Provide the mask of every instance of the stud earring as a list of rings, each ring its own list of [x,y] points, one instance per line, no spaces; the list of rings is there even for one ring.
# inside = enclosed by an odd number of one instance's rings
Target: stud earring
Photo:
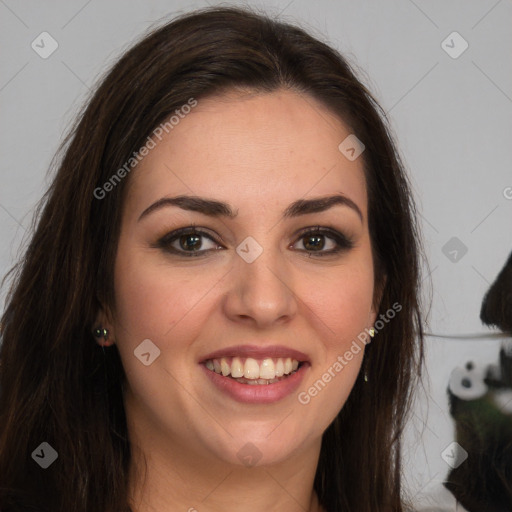
[[[370,337],[373,338],[375,335],[375,330],[372,326],[372,328],[370,328],[368,332],[369,332]]]
[[[108,330],[104,328],[100,327],[98,328],[96,328],[93,332],[94,336],[99,339],[99,338],[103,338],[104,341],[107,341],[109,334]]]

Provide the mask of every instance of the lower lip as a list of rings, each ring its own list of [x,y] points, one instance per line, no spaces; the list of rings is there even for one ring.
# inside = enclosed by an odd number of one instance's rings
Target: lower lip
[[[291,375],[280,381],[272,384],[254,385],[240,383],[230,377],[226,377],[208,369],[204,364],[200,365],[214,385],[220,390],[238,402],[260,404],[264,404],[276,402],[292,394],[300,385],[306,372],[309,367],[309,363],[302,363],[301,367]]]

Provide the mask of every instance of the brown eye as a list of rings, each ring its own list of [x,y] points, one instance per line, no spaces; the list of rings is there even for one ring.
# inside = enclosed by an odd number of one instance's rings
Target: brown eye
[[[185,227],[167,234],[157,242],[157,246],[167,252],[185,256],[200,256],[213,250],[224,248],[214,240],[212,236],[204,232],[191,227]]]
[[[311,251],[321,250],[325,247],[326,243],[326,239],[325,235],[309,235],[303,238],[303,245],[306,250]]]
[[[316,256],[332,255],[352,248],[354,244],[348,237],[337,231],[330,229],[318,227],[314,229],[309,229],[302,232],[298,241],[296,244],[300,242],[299,246],[294,248],[300,251],[304,251]]]
[[[201,249],[202,244],[202,240],[200,235],[192,234],[186,234],[188,235],[183,235],[179,237],[178,241],[180,248],[186,251],[189,250],[193,251]]]

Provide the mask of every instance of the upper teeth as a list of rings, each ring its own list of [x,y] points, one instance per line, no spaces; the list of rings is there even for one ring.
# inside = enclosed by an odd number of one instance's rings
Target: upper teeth
[[[296,370],[299,365],[299,361],[291,358],[280,358],[274,359],[270,358],[266,358],[260,361],[252,358],[245,358],[234,357],[230,358],[211,359],[206,361],[206,367],[211,370],[224,376],[230,376],[234,378],[259,379],[267,379],[269,380],[289,374]]]

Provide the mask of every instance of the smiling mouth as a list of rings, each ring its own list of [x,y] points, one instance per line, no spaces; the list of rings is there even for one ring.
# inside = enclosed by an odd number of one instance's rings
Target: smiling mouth
[[[234,380],[242,384],[255,385],[267,385],[276,383],[286,379],[297,371],[303,363],[293,358],[268,358],[260,359],[236,357],[223,357],[206,360],[204,364],[208,370]]]

